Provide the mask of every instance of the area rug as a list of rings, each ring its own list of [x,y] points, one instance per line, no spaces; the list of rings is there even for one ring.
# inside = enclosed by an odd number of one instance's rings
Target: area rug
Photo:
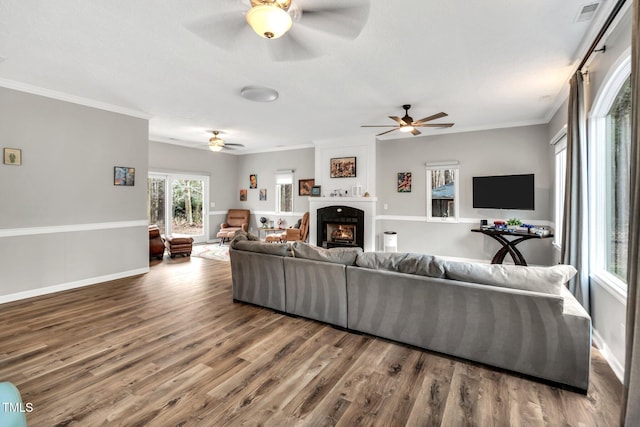
[[[192,251],[192,256],[213,260],[229,262],[229,246],[220,246],[217,242],[216,244],[194,245]]]

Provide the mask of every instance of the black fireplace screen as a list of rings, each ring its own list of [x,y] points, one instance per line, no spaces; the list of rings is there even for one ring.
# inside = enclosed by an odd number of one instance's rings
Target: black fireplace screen
[[[317,245],[327,248],[336,247],[359,247],[364,248],[364,211],[359,209],[345,206],[331,206],[317,210],[317,234],[318,238]]]

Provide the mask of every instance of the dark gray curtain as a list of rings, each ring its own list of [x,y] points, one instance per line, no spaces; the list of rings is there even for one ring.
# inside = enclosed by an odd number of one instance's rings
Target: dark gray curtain
[[[570,81],[570,88],[567,131],[567,158],[561,259],[561,263],[573,265],[578,271],[577,275],[569,282],[569,289],[586,310],[590,311],[589,295],[588,262],[588,222],[588,182],[587,169],[588,165],[584,83],[582,73],[578,70]]]
[[[628,267],[628,292],[627,303],[625,371],[622,406],[622,425],[628,427],[640,425],[640,258],[640,134],[639,130],[640,122],[640,43],[638,39],[640,35],[640,4],[639,0],[634,0],[633,9],[631,75],[632,104],[631,125],[630,181],[630,217]]]

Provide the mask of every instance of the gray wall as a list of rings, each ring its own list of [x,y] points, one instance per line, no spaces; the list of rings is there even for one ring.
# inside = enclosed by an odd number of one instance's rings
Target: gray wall
[[[149,170],[153,172],[190,173],[209,176],[209,202],[215,202],[215,207],[208,206],[209,216],[209,240],[215,239],[221,223],[225,221],[228,209],[238,207],[237,198],[234,197],[237,179],[236,174],[239,156],[220,152],[216,153],[206,150],[191,148],[158,142],[150,141],[148,150],[149,158]]]
[[[314,148],[310,148],[282,151],[242,155],[239,159],[236,175],[237,180],[234,195],[236,208],[250,209],[252,214],[250,227],[254,230],[261,225],[257,219],[262,216],[275,221],[281,218],[285,221],[285,227],[291,226],[309,209],[308,196],[298,196],[298,179],[314,179]],[[275,172],[282,169],[294,169],[294,194],[293,207],[294,213],[290,215],[275,215]],[[249,174],[256,174],[258,179],[257,189],[249,189]],[[246,202],[239,202],[239,189],[247,189],[248,195]],[[259,201],[259,190],[263,188],[267,189],[267,201]]]
[[[0,137],[3,147],[22,149],[22,166],[0,165],[0,292],[0,301],[15,299],[18,294],[23,297],[139,273],[148,269],[146,215],[147,140],[148,124],[146,120],[7,89],[0,87]],[[131,187],[117,187],[113,185],[114,166],[127,166],[136,168],[136,185]]]
[[[480,259],[490,259],[499,247],[498,243],[480,234],[469,232],[471,228],[477,227],[480,219],[505,219],[516,217],[528,223],[548,225],[552,218],[551,198],[553,185],[553,165],[550,161],[552,150],[549,144],[546,125],[531,126],[419,137],[396,140],[379,141],[377,148],[377,178],[378,200],[377,213],[383,218],[378,222],[379,248],[382,231],[398,231],[398,249],[402,251],[421,252],[458,257]],[[518,174],[535,173],[535,211],[476,209],[472,208],[472,176]],[[460,222],[454,223],[426,222],[426,162],[458,161],[460,169]],[[519,246],[529,263],[547,265],[552,263],[554,259],[550,256],[551,238],[540,241],[525,242]],[[398,172],[412,172],[413,183],[411,193],[397,193],[396,182]]]

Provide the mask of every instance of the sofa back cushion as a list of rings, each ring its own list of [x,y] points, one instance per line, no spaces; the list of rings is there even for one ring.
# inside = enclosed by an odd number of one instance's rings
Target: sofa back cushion
[[[445,277],[445,271],[441,259],[430,255],[407,253],[368,252],[359,254],[356,260],[356,265],[363,268],[378,269],[425,276],[443,278]]]
[[[292,249],[294,257],[341,264],[348,265],[355,265],[356,257],[363,252],[360,247],[350,248],[335,248],[327,249],[311,245],[303,242],[297,241],[292,244]]]
[[[455,261],[443,261],[446,277],[455,280],[501,287],[525,290],[550,294],[561,295],[562,287],[578,272],[572,265],[557,265],[546,267],[534,267],[514,265],[489,264]]]

